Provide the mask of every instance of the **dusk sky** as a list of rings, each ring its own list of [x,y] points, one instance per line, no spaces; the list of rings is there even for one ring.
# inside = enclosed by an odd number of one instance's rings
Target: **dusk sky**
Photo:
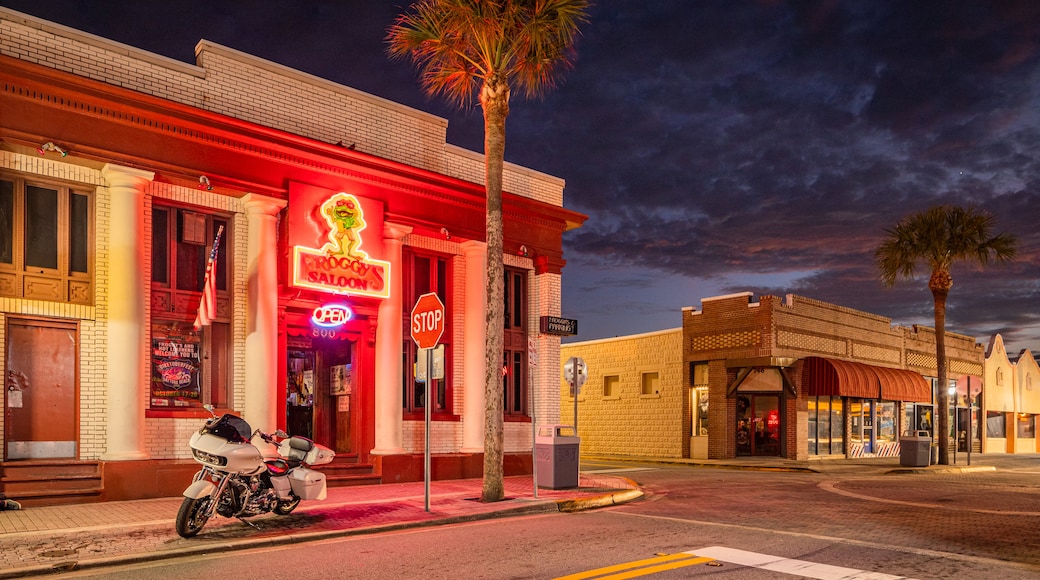
[[[883,288],[872,257],[886,230],[907,214],[944,203],[981,206],[997,216],[997,229],[1020,237],[1019,258],[1010,267],[983,269],[963,263],[954,266],[946,330],[976,337],[984,345],[999,332],[1013,355],[1026,348],[1040,355],[1040,2],[1032,0],[984,1],[781,1],[599,0],[578,44],[576,62],[561,86],[541,100],[525,101],[515,92],[507,125],[506,160],[565,179],[565,206],[590,216],[583,227],[564,236],[563,316],[579,320],[579,341],[679,327],[682,306],[701,307],[701,298],[750,290],[757,296],[797,294],[889,317],[897,324],[935,324],[925,270],[918,279]],[[183,1],[162,3],[97,0],[0,0],[5,7],[192,64],[195,44],[204,39],[446,118],[449,143],[482,152],[483,126],[479,105],[464,111],[422,93],[412,64],[387,59],[385,32],[406,1]]]

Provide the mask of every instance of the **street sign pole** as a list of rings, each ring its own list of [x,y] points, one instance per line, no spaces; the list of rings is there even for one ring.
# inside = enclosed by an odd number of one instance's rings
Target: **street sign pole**
[[[533,489],[533,498],[538,499],[537,454],[536,439],[537,423],[536,402],[534,372],[537,366],[537,361],[538,355],[534,339],[529,337],[528,352],[529,374],[529,395],[531,419],[532,449],[532,467]]]
[[[433,376],[433,349],[430,348],[426,350],[426,379],[424,387],[425,424],[424,431],[425,435],[424,458],[424,479],[425,511],[430,513],[430,501],[431,491],[430,487],[431,475],[431,447],[430,443],[432,415],[431,392],[431,384]]]
[[[571,383],[570,384],[573,395],[574,400],[573,411],[573,421],[575,436],[578,432],[578,390],[576,377],[571,379]]]
[[[431,383],[433,379],[433,351],[438,344],[444,330],[445,320],[445,306],[436,293],[427,293],[420,296],[412,310],[410,330],[411,337],[426,359],[426,374],[424,386],[424,401],[425,417],[424,473],[425,511],[430,513],[431,448],[430,444],[432,413]]]
[[[571,357],[565,365],[564,372],[564,378],[568,381],[574,401],[574,417],[573,426],[575,435],[578,435],[578,397],[581,389],[587,378],[588,371],[584,360],[579,357]],[[580,457],[579,459],[579,471],[580,469]]]

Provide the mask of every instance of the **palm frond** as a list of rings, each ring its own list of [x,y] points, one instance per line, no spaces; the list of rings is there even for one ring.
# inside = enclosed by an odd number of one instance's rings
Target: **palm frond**
[[[947,272],[956,261],[971,261],[986,267],[992,260],[1003,265],[1013,259],[1017,252],[1017,237],[1008,233],[991,235],[996,223],[993,214],[977,208],[939,205],[905,217],[894,227],[885,231],[886,238],[874,254],[883,284],[891,286],[899,279],[910,279],[914,277],[919,265],[924,264],[933,272]]]
[[[388,54],[394,59],[409,58],[416,64],[424,91],[431,95],[442,94],[463,107],[472,102],[481,84],[495,78],[517,86],[525,96],[538,96],[557,85],[564,71],[573,66],[573,52],[580,25],[587,22],[588,0],[419,0],[387,30]]]

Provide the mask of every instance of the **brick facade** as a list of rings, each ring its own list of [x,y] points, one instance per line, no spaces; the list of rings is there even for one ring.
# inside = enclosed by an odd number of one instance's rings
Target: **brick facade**
[[[110,164],[155,176],[143,186],[142,253],[151,254],[151,204],[158,201],[226,216],[234,235],[226,248],[229,267],[226,314],[231,334],[229,408],[241,413],[260,392],[285,399],[284,377],[274,377],[282,386],[246,384],[257,361],[250,361],[248,342],[256,336],[254,305],[250,297],[254,253],[278,256],[278,308],[281,356],[285,356],[285,304],[300,297],[287,288],[283,258],[287,254],[284,220],[275,230],[282,239],[264,239],[265,248],[249,247],[258,234],[246,200],[286,205],[294,182],[329,191],[358,190],[381,205],[386,220],[408,231],[400,241],[402,248],[436,253],[449,259],[453,274],[448,311],[453,318],[453,397],[449,417],[432,424],[432,452],[455,456],[463,446],[467,388],[463,381],[467,353],[484,347],[466,334],[466,319],[485,315],[468,311],[466,243],[481,242],[484,231],[484,155],[447,144],[447,120],[204,40],[195,47],[196,64],[184,63],[0,7],[0,66],[4,67],[3,103],[34,114],[8,114],[0,119],[0,169],[27,179],[48,178],[93,193],[93,302],[91,306],[0,297],[0,352],[5,346],[3,317],[21,315],[73,320],[79,324],[78,460],[102,459],[111,440],[110,395],[110,274],[121,265],[111,260],[112,200],[102,169]],[[580,225],[586,217],[563,208],[564,180],[507,162],[504,171],[505,265],[528,272],[527,330],[540,362],[529,373],[537,422],[559,423],[558,376],[560,337],[537,334],[539,316],[560,316],[562,232]],[[144,418],[140,453],[150,461],[187,460],[191,452],[184,443],[198,426],[200,414],[152,413]],[[364,322],[355,331],[366,355],[373,356],[380,302],[367,298],[359,301]],[[505,453],[531,454],[531,421],[518,421],[505,424]],[[421,453],[424,447],[422,421],[401,420],[398,444],[403,456]],[[148,361],[152,296],[144,280],[143,358]],[[382,255],[385,232],[366,232],[366,249]],[[54,139],[69,155],[36,154],[37,145]],[[365,415],[368,443],[374,426],[372,394],[367,392]],[[369,368],[358,374],[370,390],[376,374],[387,372],[368,361]],[[141,395],[148,389],[150,368],[141,370]],[[151,280],[150,262],[145,258],[143,277]],[[215,187],[202,188],[200,175],[206,175]],[[392,385],[399,394],[401,378]]]
[[[577,409],[581,453],[587,455],[611,455],[657,457],[683,457],[684,427],[688,437],[688,389],[684,387],[682,365],[679,356],[682,340],[681,328],[623,337],[566,344],[561,347],[560,361],[565,362],[574,356],[583,358],[588,368],[588,379],[578,396]],[[560,417],[563,424],[573,424],[574,398],[570,396],[568,383],[560,381]],[[643,391],[643,377],[649,373],[658,373],[658,386],[651,394]],[[616,392],[604,394],[606,376],[616,378]]]
[[[357,149],[376,156],[475,183],[484,183],[484,156],[445,143],[447,123],[444,119],[229,48],[204,40],[195,47],[197,65],[191,65],[70,28],[4,9],[0,14],[0,54],[24,60],[154,96],[327,143],[354,144]],[[506,162],[503,190],[553,205],[563,205],[563,180],[557,178]]]
[[[810,356],[919,373],[927,380],[935,377],[935,334],[932,328],[895,326],[888,318],[800,296],[763,296],[756,300],[750,292],[702,299],[702,309],[683,308],[681,329],[563,345],[560,360],[579,355],[589,363],[591,389],[579,397],[579,427],[583,453],[670,457],[733,458],[737,453],[737,395],[741,393],[777,396],[782,456],[800,460],[808,459],[809,394],[805,381],[803,360]],[[972,337],[946,332],[951,381],[969,375],[977,379],[983,376],[983,349]],[[696,449],[700,443],[692,429],[695,413],[692,408],[695,364],[707,366],[708,432],[706,451]],[[642,364],[667,369],[666,389],[658,399],[639,396],[637,378]],[[611,399],[598,394],[605,376],[613,374],[622,376],[622,397]],[[573,403],[562,384],[562,417],[567,418],[567,405]],[[906,403],[896,401],[896,421],[902,424]],[[847,442],[850,436],[850,422],[846,418],[843,437]],[[899,424],[897,434],[907,427]]]

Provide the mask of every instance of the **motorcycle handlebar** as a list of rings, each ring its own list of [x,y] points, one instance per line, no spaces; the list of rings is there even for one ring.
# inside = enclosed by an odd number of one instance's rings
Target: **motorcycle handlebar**
[[[267,443],[276,445],[279,443],[279,439],[284,439],[289,437],[287,433],[279,429],[274,434],[269,434],[257,429],[252,436],[258,436]]]

